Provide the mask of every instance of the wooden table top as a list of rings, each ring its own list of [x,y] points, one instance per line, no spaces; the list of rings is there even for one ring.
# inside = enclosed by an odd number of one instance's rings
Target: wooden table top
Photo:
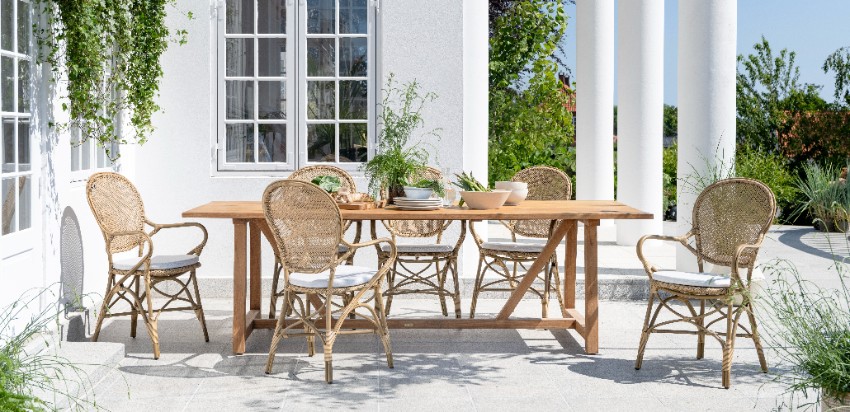
[[[393,206],[383,208],[363,210],[341,210],[342,217],[347,220],[428,220],[432,219],[447,220],[512,220],[545,219],[562,220],[633,219],[653,219],[653,214],[641,211],[619,202],[613,201],[579,200],[541,201],[527,200],[516,206],[504,206],[498,209],[478,210],[454,207],[430,211],[407,211],[398,209]],[[181,217],[188,218],[264,219],[261,201],[214,201],[183,212]]]

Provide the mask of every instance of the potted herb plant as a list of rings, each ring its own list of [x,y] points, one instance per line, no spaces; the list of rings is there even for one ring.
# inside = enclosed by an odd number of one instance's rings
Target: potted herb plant
[[[419,141],[411,142],[412,134],[421,129],[424,124],[422,112],[424,105],[437,97],[432,93],[422,94],[419,83],[415,81],[398,85],[391,73],[388,79],[380,111],[378,145],[376,153],[362,168],[369,181],[369,192],[374,195],[386,191],[384,195],[390,204],[395,196],[403,196],[403,187],[408,180],[422,172],[428,164],[429,154]],[[437,128],[423,133],[439,138]]]

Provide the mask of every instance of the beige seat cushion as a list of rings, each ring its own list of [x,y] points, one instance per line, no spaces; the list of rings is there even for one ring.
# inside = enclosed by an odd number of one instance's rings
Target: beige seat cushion
[[[481,245],[481,249],[509,252],[539,253],[542,252],[545,245],[541,243],[532,243],[510,242],[483,242]]]
[[[151,258],[150,270],[169,270],[196,265],[199,261],[199,257],[194,255],[156,255]],[[113,261],[113,269],[125,271],[132,269],[139,261],[140,257],[124,257]],[[140,267],[141,271],[145,268]]]
[[[713,288],[728,288],[731,284],[731,277],[718,274],[693,272],[675,271],[657,271],[652,274],[652,278],[657,281],[673,284],[689,286]]]
[[[348,265],[341,265],[336,267],[333,288],[346,288],[366,284],[374,277],[377,271],[371,268]],[[293,285],[305,288],[327,288],[331,271],[327,270],[322,272],[313,274],[295,272],[290,274],[289,278],[289,282]]]
[[[447,253],[453,251],[454,246],[443,244],[397,244],[397,253]],[[384,252],[389,252],[391,249],[390,245],[386,244],[382,244],[380,249]]]

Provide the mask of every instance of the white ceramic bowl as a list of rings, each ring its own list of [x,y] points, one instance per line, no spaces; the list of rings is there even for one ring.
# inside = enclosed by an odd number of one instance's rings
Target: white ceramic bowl
[[[528,194],[528,184],[524,182],[501,181],[497,181],[495,185],[496,189],[512,191],[510,195],[504,205],[516,205],[525,200]]]
[[[510,195],[512,191],[502,190],[494,190],[490,192],[466,191],[460,191],[460,194],[467,206],[471,209],[494,209],[499,208],[504,205],[505,202]]]
[[[405,195],[408,199],[417,200],[428,199],[432,197],[434,193],[433,189],[427,188],[420,188],[404,186]]]
[[[523,189],[528,190],[528,183],[524,182],[504,181],[495,181],[495,189],[502,190],[514,190]]]

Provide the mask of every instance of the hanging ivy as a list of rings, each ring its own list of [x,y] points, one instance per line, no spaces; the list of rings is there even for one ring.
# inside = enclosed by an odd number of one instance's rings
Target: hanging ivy
[[[46,20],[44,25],[34,27],[42,61],[50,64],[54,81],[58,81],[62,109],[69,114],[67,123],[52,123],[59,130],[78,129],[82,140],[92,139],[108,150],[115,143],[145,143],[153,130],[152,117],[160,108],[157,103],[159,81],[163,74],[160,58],[170,42],[186,43],[186,30],[176,30],[172,33],[165,24],[166,7],[174,4],[175,0],[36,0]],[[129,114],[129,123],[132,130],[119,130],[116,120],[119,114],[125,111]],[[190,20],[193,16],[189,11],[186,15]]]

